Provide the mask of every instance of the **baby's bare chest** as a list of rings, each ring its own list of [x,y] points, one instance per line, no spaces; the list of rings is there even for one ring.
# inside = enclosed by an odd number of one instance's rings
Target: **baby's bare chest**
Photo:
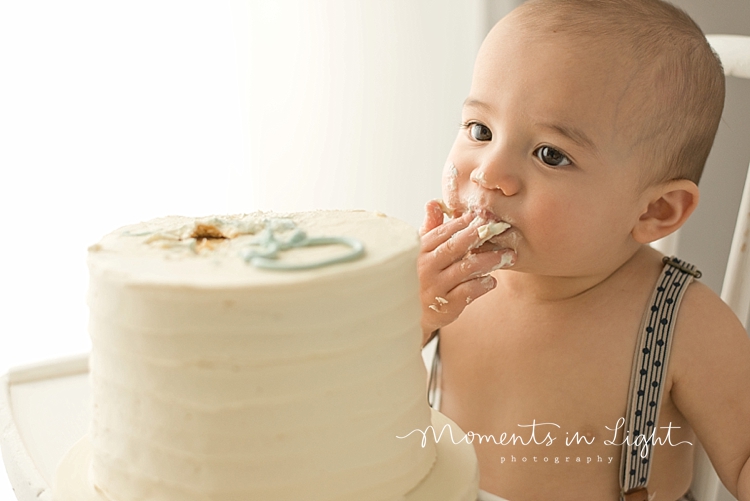
[[[510,311],[479,315],[467,314],[441,332],[440,348],[443,365],[443,402],[448,406],[453,399],[465,408],[472,408],[471,402],[481,402],[485,411],[507,414],[511,402],[518,418],[524,416],[570,422],[592,431],[596,424],[614,426],[618,416],[625,414],[633,357],[641,321],[641,311],[594,311],[590,310],[559,312],[548,309],[534,312]]]
[[[492,485],[505,492],[528,484],[522,479],[540,475],[566,482],[576,478],[588,478],[590,488],[608,496],[615,495],[623,439],[622,420],[626,414],[633,359],[647,297],[638,297],[625,304],[556,311],[552,308],[535,311],[468,309],[460,319],[441,331],[440,348],[442,363],[442,410],[464,429],[494,436],[519,437],[514,443],[475,445],[486,486]],[[661,456],[670,456],[670,461],[656,466],[653,481],[660,484],[666,467],[689,471],[690,450],[670,450]],[[686,424],[669,398],[671,379],[669,370],[659,423]],[[683,485],[670,485],[659,488],[677,492]],[[511,463],[513,457],[519,462],[525,456],[528,463]]]

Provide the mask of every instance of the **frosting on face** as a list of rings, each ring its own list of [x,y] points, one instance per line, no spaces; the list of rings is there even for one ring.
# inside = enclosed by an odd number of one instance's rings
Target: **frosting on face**
[[[510,228],[510,224],[500,221],[502,222],[490,222],[482,225],[477,228],[478,235],[482,242],[483,243],[495,236],[499,235],[509,228]]]
[[[447,168],[447,188],[449,192],[455,192],[457,188],[458,171],[454,164],[451,162]]]

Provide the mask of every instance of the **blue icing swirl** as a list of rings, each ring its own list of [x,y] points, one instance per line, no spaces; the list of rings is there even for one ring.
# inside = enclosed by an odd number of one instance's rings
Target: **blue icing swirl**
[[[297,227],[291,219],[273,219],[266,221],[266,227],[247,244],[251,247],[246,247],[240,250],[240,257],[246,262],[258,268],[283,271],[311,269],[349,261],[357,259],[364,255],[364,245],[360,240],[348,237],[337,236],[329,237],[308,237],[306,233]],[[279,262],[279,252],[290,249],[321,245],[344,245],[350,249],[345,254],[312,262],[299,263]],[[283,239],[279,237],[278,232],[290,232],[289,236]]]

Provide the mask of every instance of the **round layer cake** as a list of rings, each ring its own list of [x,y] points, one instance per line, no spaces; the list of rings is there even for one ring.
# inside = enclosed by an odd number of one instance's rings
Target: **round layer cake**
[[[421,439],[423,434],[411,432],[450,424],[455,438],[458,427],[427,407],[425,392],[425,370],[419,354],[421,335],[416,259],[420,244],[413,228],[396,219],[363,211],[317,211],[293,214],[259,213],[201,218],[168,217],[120,228],[89,249],[92,421],[89,434],[70,451],[58,469],[54,488],[56,501],[96,499],[116,501],[281,500],[474,500],[477,489],[477,467],[471,444]]]

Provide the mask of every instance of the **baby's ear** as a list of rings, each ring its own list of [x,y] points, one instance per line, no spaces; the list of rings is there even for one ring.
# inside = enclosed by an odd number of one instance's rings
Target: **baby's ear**
[[[645,195],[647,206],[645,210],[640,216],[632,232],[633,238],[640,243],[649,243],[671,234],[682,226],[698,205],[699,197],[699,190],[697,185],[690,180],[682,179],[665,182],[647,189]]]

